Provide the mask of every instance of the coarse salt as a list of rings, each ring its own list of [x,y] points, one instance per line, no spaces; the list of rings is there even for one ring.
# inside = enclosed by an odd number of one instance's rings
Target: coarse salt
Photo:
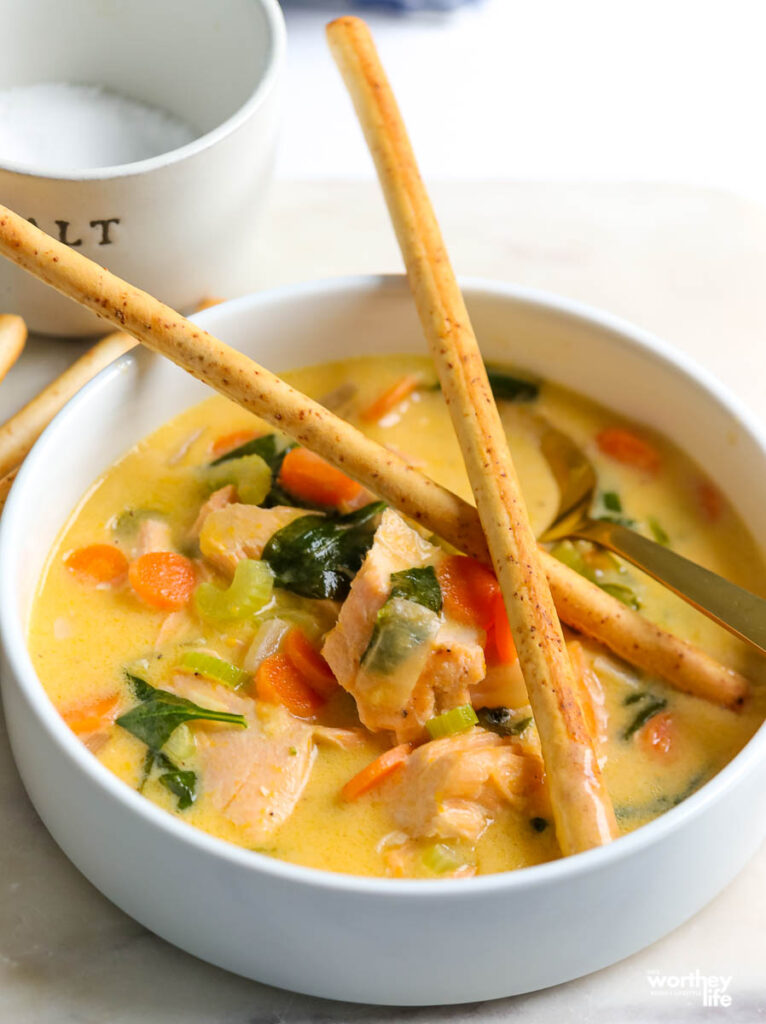
[[[55,173],[90,170],[131,163],[153,157],[180,147],[194,140],[199,134],[182,120],[164,110],[124,96],[99,86],[64,83],[39,83],[0,90],[0,164],[17,165],[39,173]]]

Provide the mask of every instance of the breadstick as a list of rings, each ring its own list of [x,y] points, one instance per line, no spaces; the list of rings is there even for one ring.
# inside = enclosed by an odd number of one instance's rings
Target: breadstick
[[[24,347],[27,336],[27,330],[25,322],[20,316],[9,314],[0,314],[0,380],[1,382],[18,359]]]
[[[44,429],[67,402],[93,377],[116,358],[136,345],[135,339],[124,332],[114,332],[103,338],[4,424],[0,428],[0,478],[19,466]]]
[[[139,291],[0,205],[0,252],[34,275],[126,331],[152,349],[158,351],[212,387],[344,470],[400,511],[466,553],[488,563],[489,556],[476,509],[419,472],[396,453],[384,448],[262,367],[143,292]],[[691,693],[699,671],[700,693],[730,707],[740,702],[748,687],[745,680],[682,640],[655,627],[567,567],[544,555],[543,560],[557,600],[562,599],[561,618],[577,630],[584,621],[592,625],[591,635],[637,667],[660,675],[669,683]]]
[[[327,31],[330,47],[350,93],[376,167],[402,253],[419,316],[432,353],[463,456],[506,609],[539,735],[559,845],[566,856],[606,843],[618,834],[615,816],[577,696],[575,679],[507,442],[474,332],[392,91],[365,23],[356,17],[343,17],[331,23]]]

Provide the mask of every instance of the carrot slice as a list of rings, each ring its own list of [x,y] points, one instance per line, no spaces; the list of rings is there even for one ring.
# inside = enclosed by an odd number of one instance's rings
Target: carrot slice
[[[344,799],[348,801],[354,800],[378,785],[395,770],[404,764],[412,749],[412,744],[404,743],[390,749],[371,762],[345,784],[341,791]]]
[[[675,722],[671,712],[662,712],[651,717],[640,731],[639,738],[641,744],[645,751],[661,758],[668,758],[674,753],[677,740],[677,734]]]
[[[619,462],[649,473],[654,473],[659,469],[661,460],[659,452],[647,441],[629,430],[621,427],[611,427],[603,430],[597,435],[596,439],[598,446],[602,452]]]
[[[128,570],[128,562],[126,556],[116,547],[106,544],[94,544],[76,550],[70,553],[65,560],[66,567],[82,581],[93,585],[113,583],[122,578]]]
[[[258,431],[242,429],[243,430],[234,431],[219,437],[212,443],[211,454],[216,457],[223,455],[254,439],[259,436]]]
[[[283,460],[279,476],[279,483],[295,497],[320,505],[333,506],[353,500],[362,490],[361,485],[308,449],[298,447],[289,451]]]
[[[724,509],[724,500],[722,495],[716,486],[709,481],[705,480],[700,480],[697,486],[697,495],[699,504],[706,520],[711,523],[715,523],[719,521]]]
[[[185,606],[190,599],[196,584],[196,577],[194,565],[188,558],[173,552],[161,551],[145,553],[131,563],[128,574],[130,584],[139,598],[151,607],[164,610],[177,610]]]
[[[339,684],[327,662],[311,643],[301,629],[294,626],[286,635],[283,641],[282,648],[284,653],[309,686],[322,697],[328,698],[339,688]]]
[[[494,612],[485,647],[485,656],[488,664],[493,665],[499,664],[512,665],[518,658],[502,596],[499,592],[494,601]]]
[[[445,611],[448,616],[459,622],[475,625],[483,629],[488,629],[494,624],[497,600],[500,595],[500,589],[496,578],[492,571],[474,559],[464,555],[447,555],[436,570],[441,588]]]
[[[408,397],[417,388],[421,381],[420,375],[415,374],[408,374],[401,377],[379,395],[366,407],[360,411],[359,416],[363,421],[372,423],[380,421],[383,417]]]
[[[98,732],[112,724],[114,718],[113,714],[119,699],[116,693],[105,698],[101,698],[84,707],[75,708],[62,714],[64,720],[71,730],[78,735],[88,734]]]
[[[269,703],[282,703],[295,717],[312,718],[324,703],[324,699],[305,682],[301,674],[295,667],[286,654],[278,653],[265,659],[258,668],[255,678],[255,691],[258,698]]]

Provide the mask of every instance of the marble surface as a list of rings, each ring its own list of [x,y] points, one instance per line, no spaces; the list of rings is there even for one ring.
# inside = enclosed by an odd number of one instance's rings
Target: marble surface
[[[118,911],[77,872],[53,843],[29,804],[14,767],[0,721],[0,1024],[127,1024],[166,1021],[212,1024],[297,1024],[301,1022],[482,1021],[530,1020],[538,1023],[698,1022],[718,1018],[745,1024],[766,1019],[766,847],[762,849],[740,877],[706,909],[661,942],[615,966],[567,985],[522,997],[452,1008],[393,1009],[333,1003],[280,991],[229,975],[168,946]],[[605,307],[659,333],[700,360],[760,415],[763,401],[763,334],[766,321],[766,212],[743,201],[712,191],[659,186],[486,184],[446,183],[432,189],[457,268],[466,275],[495,277],[553,290]],[[310,277],[400,269],[399,259],[379,196],[372,183],[331,183],[279,183],[272,196],[252,277],[254,289]],[[0,417],[4,418],[75,356],[80,344],[32,338],[19,365],[0,390]],[[703,1006],[701,976],[728,977],[729,1007]],[[655,989],[658,975],[684,990]],[[651,896],[651,879],[637,878],[636,882]]]

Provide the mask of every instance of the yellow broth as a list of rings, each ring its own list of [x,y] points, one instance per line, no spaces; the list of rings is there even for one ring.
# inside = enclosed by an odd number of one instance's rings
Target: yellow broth
[[[84,586],[63,564],[70,551],[94,543],[112,543],[114,521],[125,509],[149,509],[164,513],[177,539],[185,536],[206,494],[195,468],[210,461],[212,443],[223,434],[259,426],[255,418],[218,396],[180,415],[134,447],[90,489],[72,515],[52,551],[34,603],[28,641],[35,668],[54,705],[63,713],[118,692],[120,712],[136,703],[123,672],[136,664],[153,685],[162,686],[174,658],[154,648],[167,613],[145,606],[126,588]],[[647,679],[592,643],[585,644],[605,690],[610,725],[604,773],[622,831],[629,831],[674,805],[723,767],[749,739],[764,718],[764,664],[736,640],[637,571],[623,566],[618,577],[639,598],[644,614],[749,676],[754,692],[738,714],[678,692],[656,679]],[[558,387],[543,383],[533,408],[567,433],[591,456],[599,474],[599,492],[619,493],[623,511],[645,531],[649,516],[656,517],[674,549],[750,589],[763,593],[765,566],[735,510],[724,500],[713,523],[699,494],[707,485],[702,471],[666,439],[643,431],[662,456],[662,470],[651,478],[602,454],[594,438],[604,427],[620,423],[619,416]],[[357,393],[342,413],[376,440],[405,455],[414,465],[466,498],[471,494],[445,406],[426,358],[403,356],[394,358],[366,357],[310,367],[284,375],[294,386],[319,399],[352,381]],[[369,733],[361,745],[348,751],[320,745],[308,786],[290,818],[260,849],[286,861],[362,875],[385,875],[385,838],[395,829],[385,802],[375,790],[351,803],[340,798],[342,785],[390,744],[385,738]],[[538,832],[520,811],[501,812],[476,845],[475,862],[479,872],[499,872],[558,857],[552,826]],[[555,513],[558,492],[527,420],[528,404],[503,402],[500,407],[534,526],[539,532]],[[678,731],[672,757],[663,759],[623,735],[638,706],[624,701],[643,689],[666,701]],[[154,779],[143,786],[144,795],[191,824],[234,843],[249,845],[241,829],[209,804],[203,785],[194,805],[177,811],[175,797]],[[142,741],[114,725],[95,755],[130,787],[140,786],[146,749]],[[180,644],[199,641],[228,661],[239,663],[255,631],[251,623],[220,629],[194,621]],[[356,413],[404,373],[420,373],[424,385],[375,425],[360,423]],[[321,719],[331,725],[355,724],[353,699],[341,693],[322,710]]]

